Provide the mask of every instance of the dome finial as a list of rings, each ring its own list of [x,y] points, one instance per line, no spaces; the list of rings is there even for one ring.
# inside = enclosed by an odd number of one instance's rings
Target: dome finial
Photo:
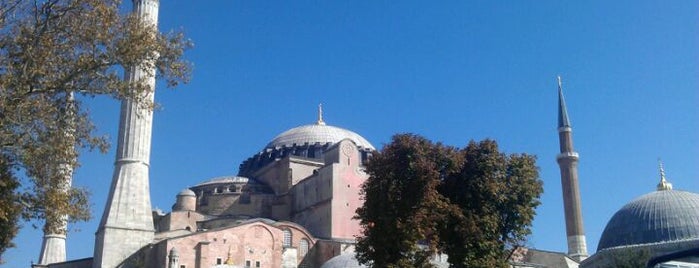
[[[316,124],[319,125],[325,125],[325,122],[323,120],[323,115],[322,104],[321,102],[318,106],[318,120]]]
[[[234,263],[234,261],[232,257],[232,249],[230,245],[229,246],[227,258],[224,264],[229,265],[233,265]]]
[[[659,184],[657,185],[657,189],[658,191],[667,190],[672,190],[672,184],[666,180],[665,173],[662,161],[659,158],[658,160],[659,164],[660,180]]]

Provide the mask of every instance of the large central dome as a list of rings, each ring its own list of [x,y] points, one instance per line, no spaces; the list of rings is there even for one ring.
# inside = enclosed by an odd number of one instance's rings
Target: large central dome
[[[634,245],[692,239],[699,239],[699,194],[684,191],[666,190],[660,190],[642,196],[632,201],[619,210],[608,223],[599,241],[598,250],[620,246]]]
[[[322,144],[330,143],[333,144],[345,139],[349,139],[356,143],[358,147],[376,150],[365,138],[354,132],[342,128],[326,125],[320,121],[316,124],[299,126],[288,130],[280,134],[267,144],[265,148],[269,148],[290,147],[294,145],[313,144],[317,143]]]

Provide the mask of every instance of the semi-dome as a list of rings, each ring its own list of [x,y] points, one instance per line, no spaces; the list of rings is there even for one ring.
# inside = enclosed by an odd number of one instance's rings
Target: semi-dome
[[[598,245],[598,251],[609,248],[623,246],[663,242],[693,239],[699,239],[699,194],[689,192],[672,190],[668,186],[662,184],[665,182],[663,177],[659,190],[642,196],[630,202],[613,215],[603,232]]]
[[[241,183],[245,183],[249,182],[249,179],[245,177],[239,176],[222,176],[220,177],[212,178],[212,179],[202,182],[194,186],[194,187],[198,187],[207,185],[220,184]]]

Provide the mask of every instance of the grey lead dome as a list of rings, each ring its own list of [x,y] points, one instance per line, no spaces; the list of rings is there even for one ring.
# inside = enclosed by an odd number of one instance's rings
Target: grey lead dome
[[[176,196],[196,196],[194,192],[192,190],[188,189],[184,189]]]
[[[345,253],[334,257],[329,260],[322,265],[321,268],[365,268],[366,266],[359,264],[355,257],[353,253]]]
[[[607,225],[600,239],[597,250],[601,250],[614,247],[683,240],[699,238],[699,194],[682,191],[670,190],[661,190],[644,195],[632,201],[616,212]]]
[[[349,139],[356,143],[358,147],[376,150],[365,138],[354,132],[341,128],[327,125],[317,124],[296,127],[288,130],[280,134],[267,144],[266,147],[270,149],[284,147],[290,147],[294,145],[313,144],[317,143],[322,144],[330,143],[333,144],[345,139]]]

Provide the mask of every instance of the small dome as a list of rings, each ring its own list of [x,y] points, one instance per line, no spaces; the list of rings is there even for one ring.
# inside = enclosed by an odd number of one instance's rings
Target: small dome
[[[621,246],[691,239],[699,239],[699,194],[689,192],[672,190],[661,190],[644,195],[630,202],[615,213],[606,226],[600,239],[597,250]]]
[[[324,144],[329,143],[333,144],[345,139],[349,139],[356,143],[360,147],[375,150],[375,149],[368,141],[358,134],[349,130],[337,127],[321,124],[315,124],[311,125],[305,125],[290,129],[280,134],[267,144],[265,148],[271,149],[285,146],[289,147],[294,145],[313,144],[317,143]]]
[[[365,268],[366,266],[359,264],[355,257],[353,253],[346,253],[334,257],[329,260],[322,265],[321,268]]]
[[[194,192],[192,190],[188,189],[186,189],[182,190],[180,193],[179,192],[177,196],[196,196]]]

